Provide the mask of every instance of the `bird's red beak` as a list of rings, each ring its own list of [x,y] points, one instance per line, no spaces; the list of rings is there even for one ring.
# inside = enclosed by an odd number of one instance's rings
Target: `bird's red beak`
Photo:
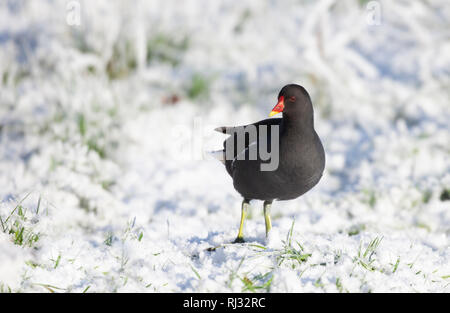
[[[280,96],[280,97],[277,104],[276,105],[272,110],[269,115],[269,117],[273,116],[279,113],[283,112],[284,106],[284,96]]]

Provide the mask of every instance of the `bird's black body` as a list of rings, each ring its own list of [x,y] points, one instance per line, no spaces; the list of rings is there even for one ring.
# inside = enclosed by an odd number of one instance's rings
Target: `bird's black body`
[[[315,186],[321,178],[325,164],[325,154],[321,141],[314,129],[312,102],[306,90],[301,86],[292,84],[286,86],[281,90],[278,98],[284,99],[283,118],[274,118],[263,120],[250,125],[256,125],[258,140],[261,135],[258,126],[267,125],[267,136],[270,149],[271,135],[270,129],[274,126],[279,126],[279,158],[278,167],[272,171],[261,171],[261,164],[269,161],[264,161],[258,156],[256,160],[249,160],[248,152],[251,141],[246,139],[244,151],[237,151],[235,143],[234,148],[234,159],[225,160],[225,167],[232,178],[235,189],[247,200],[256,199],[269,201],[276,200],[288,200],[297,198]],[[240,131],[247,126],[235,127],[221,127],[216,130],[232,135],[224,143],[224,156],[228,146],[226,142],[234,138],[235,142]],[[241,153],[247,154],[243,160],[236,157]]]

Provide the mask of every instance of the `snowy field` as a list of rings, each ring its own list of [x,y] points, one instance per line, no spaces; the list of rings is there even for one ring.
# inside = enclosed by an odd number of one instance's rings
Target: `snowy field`
[[[0,0],[0,292],[450,292],[450,6],[448,0],[412,1],[211,1],[207,0],[93,1]],[[203,153],[221,147],[224,135],[212,131],[215,127],[245,124],[264,119],[276,103],[278,91],[287,83],[299,83],[309,91],[314,105],[316,129],[323,142],[327,160],[325,174],[316,188],[296,200],[273,203],[273,230],[266,241],[261,201],[254,201],[245,228],[246,244],[228,244],[237,236],[241,200],[222,164]]]

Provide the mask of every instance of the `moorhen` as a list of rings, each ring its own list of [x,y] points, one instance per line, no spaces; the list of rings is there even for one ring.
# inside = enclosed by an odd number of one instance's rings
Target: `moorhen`
[[[247,125],[235,127],[219,127],[214,130],[231,136],[224,141],[224,149],[213,152],[214,156],[224,163],[227,171],[232,178],[234,187],[244,198],[241,209],[241,218],[238,236],[234,242],[244,242],[243,233],[244,222],[251,199],[264,200],[264,212],[266,231],[266,238],[271,228],[270,209],[273,200],[291,200],[303,195],[318,183],[324,170],[325,162],[325,153],[321,141],[314,128],[313,111],[312,103],[309,94],[301,85],[289,84],[282,88],[278,96],[278,102],[271,112],[270,117],[283,111],[283,118],[271,118]]]

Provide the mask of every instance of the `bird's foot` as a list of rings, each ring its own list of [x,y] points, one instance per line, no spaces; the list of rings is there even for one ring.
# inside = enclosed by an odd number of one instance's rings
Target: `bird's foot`
[[[245,243],[245,241],[243,237],[239,237],[239,236],[231,243]]]

